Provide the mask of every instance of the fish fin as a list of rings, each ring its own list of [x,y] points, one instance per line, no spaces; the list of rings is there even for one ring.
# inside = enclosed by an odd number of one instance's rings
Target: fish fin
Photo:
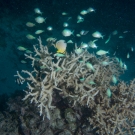
[[[74,31],[73,29],[72,34],[74,37]]]
[[[65,54],[66,52],[67,51],[62,52],[62,51],[57,50],[57,53]]]
[[[62,53],[65,54],[66,54],[66,50]]]
[[[96,39],[92,41],[93,43],[99,40],[97,39]]]
[[[105,35],[104,34],[101,38],[103,39]]]
[[[61,53],[61,51],[57,50],[57,53]]]

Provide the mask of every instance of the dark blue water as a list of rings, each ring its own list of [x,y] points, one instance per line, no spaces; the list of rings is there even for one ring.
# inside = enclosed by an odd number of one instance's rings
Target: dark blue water
[[[31,70],[31,63],[28,59],[26,64],[22,64],[20,60],[25,60],[24,53],[17,50],[17,46],[24,46],[32,51],[33,47],[32,46],[37,43],[37,40],[29,40],[25,37],[28,33],[33,34],[36,30],[41,29],[45,29],[45,32],[41,36],[44,45],[46,42],[46,38],[51,37],[56,37],[59,41],[59,39],[63,39],[67,41],[70,39],[79,44],[82,42],[87,42],[94,39],[91,35],[94,31],[99,31],[105,36],[103,40],[101,39],[97,41],[98,49],[102,49],[109,50],[110,53],[109,56],[113,56],[113,54],[116,50],[116,56],[126,63],[128,69],[122,77],[125,81],[129,81],[135,77],[135,51],[131,52],[131,47],[135,48],[135,4],[134,0],[125,1],[103,0],[71,0],[73,1],[61,0],[26,0],[21,1],[19,0],[1,0],[0,3],[0,93],[5,93],[9,94],[17,90],[21,90],[25,88],[25,86],[20,86],[16,84],[14,76],[16,73],[16,71],[27,70]],[[79,33],[82,30],[87,30],[90,32],[85,36],[80,37],[82,38],[76,38],[74,35],[69,38],[65,38],[61,33],[63,29],[63,22],[67,21],[68,17],[73,17],[68,21],[70,29],[75,31],[75,34]],[[38,15],[34,13],[34,8],[40,8],[43,13],[42,17],[47,17],[46,23],[41,24],[36,24],[37,27],[29,28],[25,25],[28,21],[35,23],[35,19]],[[77,19],[76,19],[80,12],[80,11],[90,8],[88,7],[92,7],[96,9],[95,13],[88,14],[84,16],[85,19],[83,23],[76,24]],[[111,37],[111,39],[108,44],[104,44],[108,37],[114,30],[118,31],[117,35]],[[53,28],[53,32],[48,32],[46,29],[50,24]],[[66,12],[69,14],[66,16],[62,16],[61,13]],[[126,57],[128,52],[130,54],[130,58],[128,60]],[[125,38],[120,39],[119,36],[123,36]],[[90,52],[95,52],[95,50],[90,50]],[[122,32],[127,31],[127,34]]]

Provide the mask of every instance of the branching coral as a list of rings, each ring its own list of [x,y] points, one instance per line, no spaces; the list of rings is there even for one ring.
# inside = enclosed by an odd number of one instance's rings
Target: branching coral
[[[112,76],[116,76],[117,79],[124,70],[124,68],[121,68],[115,58],[111,58],[104,56],[97,58],[94,54],[90,54],[87,50],[83,50],[80,54],[76,54],[76,50],[69,54],[53,54],[48,51],[48,47],[43,45],[39,37],[39,45],[34,46],[35,56],[29,56],[25,54],[26,58],[32,59],[32,67],[35,69],[31,72],[27,71],[21,71],[29,76],[24,78],[17,72],[18,79],[22,83],[27,82],[28,90],[25,91],[26,95],[23,100],[29,99],[31,103],[34,102],[39,109],[41,115],[45,116],[49,119],[51,119],[50,114],[50,110],[52,110],[56,107],[52,104],[55,99],[53,97],[54,93],[58,92],[61,97],[68,100],[68,105],[73,108],[80,107],[80,108],[85,107],[89,109],[90,113],[87,117],[93,129],[97,133],[104,135],[123,134],[132,133],[132,129],[134,128],[134,123],[133,119],[135,116],[134,92],[135,84],[134,80],[128,85],[121,81],[117,86],[112,83]],[[108,97],[106,93],[108,88],[112,91],[112,96]],[[101,63],[106,60],[109,64],[105,65]]]

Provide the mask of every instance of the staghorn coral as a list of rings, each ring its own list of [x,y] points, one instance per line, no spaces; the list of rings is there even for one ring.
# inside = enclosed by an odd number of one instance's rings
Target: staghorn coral
[[[134,117],[135,115],[134,110],[135,112],[134,105],[134,101],[135,99],[132,98],[134,94],[134,81],[135,80],[131,81],[130,85],[127,85],[123,82],[121,82],[117,85],[119,86],[110,86],[110,88],[112,91],[112,97],[109,99],[108,99],[104,97],[103,100],[100,96],[100,101],[93,109],[93,117],[88,119],[93,126],[93,129],[98,127],[97,133],[102,134],[110,134],[112,135],[117,134],[122,135],[133,134],[132,130],[135,128],[134,125]]]
[[[134,95],[135,82],[134,80],[129,84],[119,81],[119,85],[114,85],[112,82],[112,76],[116,76],[117,80],[121,74],[124,70],[124,68],[121,68],[115,58],[104,56],[97,58],[94,54],[90,54],[87,50],[83,50],[80,54],[75,53],[76,51],[69,54],[66,53],[65,55],[57,53],[53,55],[53,54],[48,51],[48,47],[43,45],[41,40],[39,37],[39,45],[34,46],[35,56],[25,54],[26,58],[32,59],[32,67],[34,68],[32,72],[22,70],[22,72],[29,76],[24,78],[17,70],[17,76],[21,84],[27,81],[28,90],[25,90],[26,94],[23,100],[29,100],[37,106],[41,115],[43,115],[43,120],[45,116],[46,117],[51,120],[50,112],[56,108],[54,104],[55,98],[54,96],[56,92],[62,98],[68,101],[67,105],[76,110],[76,108],[80,108],[82,113],[84,108],[88,108],[89,112],[85,118],[89,123],[93,132],[104,135],[129,134],[133,134],[133,130],[135,127],[133,118],[135,117],[135,113]],[[113,96],[109,97],[107,96],[106,92],[108,88],[111,90]],[[101,63],[105,61],[109,62],[109,64],[105,66]]]

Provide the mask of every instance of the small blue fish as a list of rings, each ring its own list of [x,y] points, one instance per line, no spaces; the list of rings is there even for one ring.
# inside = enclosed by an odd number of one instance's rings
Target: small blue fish
[[[108,88],[106,94],[107,92],[107,96],[110,98],[112,94],[111,90]]]
[[[117,80],[115,76],[113,74],[112,79],[112,81],[115,85],[117,82]]]

